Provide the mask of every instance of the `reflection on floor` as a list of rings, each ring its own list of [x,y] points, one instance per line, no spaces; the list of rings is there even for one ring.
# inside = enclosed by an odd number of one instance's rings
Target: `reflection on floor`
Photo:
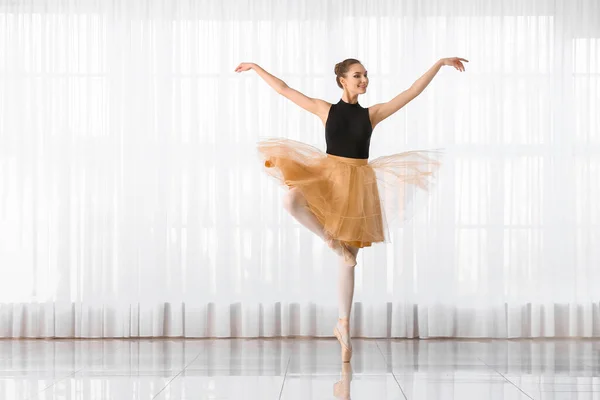
[[[515,399],[600,399],[600,340],[353,340],[354,354],[351,365],[341,363],[339,344],[333,339],[264,339],[176,340],[0,340],[0,399],[86,400],[107,399],[336,399]]]

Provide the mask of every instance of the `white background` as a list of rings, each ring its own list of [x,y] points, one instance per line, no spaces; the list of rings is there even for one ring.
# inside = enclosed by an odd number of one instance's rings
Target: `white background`
[[[335,63],[352,56],[362,60],[371,78],[368,94],[359,99],[363,106],[386,101],[405,89],[441,57],[458,56],[470,59],[465,73],[445,67],[421,96],[376,128],[372,137],[371,157],[417,149],[446,148],[444,164],[432,195],[408,225],[390,225],[390,242],[361,251],[357,268],[353,335],[368,337],[491,337],[600,336],[600,2],[591,0],[521,1],[187,1],[62,2],[0,1],[0,337],[272,336],[329,335],[336,316],[336,256],[281,208],[282,189],[263,172],[254,145],[265,137],[286,137],[325,148],[323,126],[316,118],[275,93],[252,72],[239,75],[232,71],[241,61],[253,61],[308,95],[336,103],[340,96],[333,72]]]

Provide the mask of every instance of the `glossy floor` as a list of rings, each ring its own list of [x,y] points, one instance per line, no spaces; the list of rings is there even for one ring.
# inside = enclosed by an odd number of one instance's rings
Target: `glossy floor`
[[[333,339],[238,339],[226,340],[36,340],[0,341],[0,399],[28,399],[77,400],[114,399],[304,399],[482,399],[600,399],[600,341],[586,340],[468,340],[354,340],[354,355],[351,366],[341,364],[339,344]]]

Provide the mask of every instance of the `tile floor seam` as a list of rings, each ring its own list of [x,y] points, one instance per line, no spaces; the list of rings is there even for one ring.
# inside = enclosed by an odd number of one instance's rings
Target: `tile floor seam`
[[[100,359],[103,356],[97,356],[99,357],[93,359],[85,366],[75,371],[68,375],[58,379],[58,380],[53,381],[53,383],[43,389],[39,391],[32,397],[30,397],[24,400],[34,400],[38,398],[41,393],[49,389],[59,383],[69,378],[86,369],[92,363],[96,360]],[[121,342],[117,348],[116,346],[115,352],[123,346],[124,342]]]
[[[55,381],[51,384],[37,392],[34,396],[35,397],[29,397],[24,400],[34,400],[38,398],[41,393],[47,390],[66,379],[73,377],[79,372],[86,368],[84,367],[66,376],[64,376]]]
[[[516,388],[522,393],[529,398],[533,400],[536,400],[517,385],[509,379],[503,374],[495,368],[486,363],[484,360],[478,357],[478,361],[479,360],[489,368],[491,369],[500,375],[504,379]]]
[[[152,397],[152,399],[156,399],[171,383],[174,380],[185,371],[186,368],[199,358],[202,353],[203,355],[203,351],[201,350],[191,361],[184,366],[182,370],[175,375],[167,382],[163,388]]]
[[[380,353],[380,354],[384,360],[386,367],[389,368],[391,374],[398,386],[401,391],[402,395],[403,395],[405,400],[408,400],[408,398],[402,387],[399,382],[393,371],[393,367],[389,364],[388,363],[386,358],[381,349],[377,340],[376,339],[375,343]]]
[[[288,356],[288,361],[286,365],[286,370],[285,370],[283,379],[282,384],[278,398],[278,400],[281,400],[281,398],[285,384],[285,382],[287,375],[288,370],[290,362],[291,362],[291,355]]]

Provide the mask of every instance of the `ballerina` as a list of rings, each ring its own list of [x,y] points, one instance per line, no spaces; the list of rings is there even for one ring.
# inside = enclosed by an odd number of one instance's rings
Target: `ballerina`
[[[373,129],[381,122],[399,110],[419,95],[429,84],[443,66],[450,66],[462,72],[466,59],[455,57],[441,59],[407,89],[389,101],[364,108],[358,102],[359,95],[366,93],[369,82],[368,73],[360,61],[348,58],[334,67],[337,85],[344,91],[336,104],[304,95],[254,63],[241,63],[234,71],[239,72],[253,70],[278,93],[320,118],[324,126],[327,148],[325,152],[308,144],[284,138],[274,138],[258,142],[258,150],[268,173],[289,189],[284,197],[284,207],[300,223],[318,236],[337,254],[340,261],[338,285],[339,317],[333,331],[342,348],[342,362],[349,362],[352,355],[349,323],[354,289],[354,269],[359,249],[386,240],[386,221],[380,191],[394,191],[402,196],[407,184],[419,190],[427,190],[430,181],[439,167],[439,152],[426,150],[405,152],[381,157],[369,162],[369,148]],[[396,212],[402,212],[403,202],[395,202]]]

